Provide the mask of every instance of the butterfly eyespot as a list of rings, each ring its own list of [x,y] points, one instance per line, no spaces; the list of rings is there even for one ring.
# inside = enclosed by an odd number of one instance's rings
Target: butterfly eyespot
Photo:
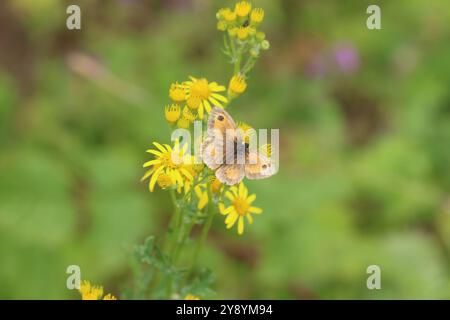
[[[262,168],[265,169],[267,168],[267,165],[263,164],[265,165],[262,165]]]
[[[221,115],[220,114],[217,118],[219,121],[223,121],[224,119],[225,118]]]

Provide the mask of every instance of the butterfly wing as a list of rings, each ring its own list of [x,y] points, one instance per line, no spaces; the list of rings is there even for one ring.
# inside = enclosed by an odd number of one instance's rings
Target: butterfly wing
[[[208,120],[208,125],[207,132],[208,136],[213,137],[218,134],[222,134],[225,140],[226,130],[236,130],[236,125],[234,121],[231,117],[223,108],[215,106],[211,111]]]
[[[215,170],[223,163],[223,158],[222,154],[223,147],[221,144],[223,139],[219,139],[219,141],[214,142],[213,137],[207,136],[202,144],[201,148],[201,152],[203,161],[210,169]]]
[[[208,119],[207,134],[202,146],[202,156],[205,163],[210,169],[215,170],[221,165],[226,162],[225,160],[227,157],[226,152],[227,138],[230,140],[234,135],[236,128],[235,123],[229,114],[222,108],[215,106],[211,111]],[[228,140],[228,144],[232,142]],[[230,133],[227,135],[227,130]]]
[[[240,182],[244,178],[245,174],[244,165],[240,164],[225,164],[220,167],[216,172],[216,177],[223,183],[229,185],[234,185]]]
[[[268,158],[260,152],[254,152],[248,154],[246,161],[245,168],[245,176],[249,179],[263,179],[269,177],[273,175],[278,171],[274,163]]]

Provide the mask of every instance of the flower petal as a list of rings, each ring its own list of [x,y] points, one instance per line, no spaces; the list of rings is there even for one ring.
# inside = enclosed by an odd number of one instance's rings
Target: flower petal
[[[155,165],[156,164],[160,164],[161,162],[161,160],[157,159],[153,159],[155,160],[152,160],[145,162],[143,166],[144,168]]]
[[[218,205],[220,214],[225,215],[227,215],[232,212],[233,208],[234,207],[230,206],[226,208],[224,204],[225,203],[220,202]]]
[[[209,100],[213,105],[223,107],[222,103],[217,100],[211,96],[209,99]]]
[[[201,210],[207,205],[208,201],[208,195],[205,191],[199,201],[198,205],[198,209]]]
[[[204,100],[204,106],[207,113],[210,113],[211,109],[211,105],[208,100]]]
[[[261,214],[263,210],[261,208],[255,207],[251,207],[247,210],[251,213],[257,214]]]
[[[219,85],[215,82],[211,82],[209,85],[209,89],[212,91],[217,92],[221,92],[226,90],[225,86]]]
[[[256,194],[254,194],[250,195],[247,199],[247,202],[250,204],[255,201],[256,197]]]
[[[220,101],[224,103],[227,103],[228,101],[229,100],[225,97],[221,95],[216,93],[212,93],[211,96]]]
[[[168,152],[167,151],[162,145],[157,142],[153,142],[153,143],[160,151],[164,153],[164,152]]]
[[[238,190],[236,186],[232,186],[230,189],[233,194],[237,197],[238,195]]]
[[[202,197],[203,193],[199,185],[198,185],[194,187],[194,191],[198,198],[200,199]]]
[[[149,149],[147,150],[146,151],[146,152],[154,155],[158,157],[162,156],[162,153],[159,151],[153,149]]]
[[[199,119],[202,120],[204,116],[203,103],[200,103],[198,110]]]
[[[244,196],[244,191],[245,187],[243,183],[244,182],[240,182],[239,184],[239,188],[238,195],[243,198],[247,198],[245,197]]]
[[[235,197],[230,191],[226,191],[225,195],[230,201],[234,201]]]
[[[158,177],[164,168],[165,167],[161,166],[155,171],[150,180],[149,184],[149,188],[150,192],[153,192],[154,187]]]
[[[226,224],[228,229],[232,227],[238,218],[239,216],[236,211],[233,210],[227,217],[225,220],[225,224]]]
[[[143,181],[147,179],[155,170],[156,169],[152,168],[148,170],[141,179],[141,181]]]
[[[181,169],[180,167],[180,170],[188,179],[193,180],[193,177],[191,173],[186,169],[182,167]]]
[[[238,226],[238,234],[241,235],[243,234],[244,230],[244,220],[243,216],[241,216],[239,217]]]
[[[183,184],[183,180],[179,170],[173,170],[175,178],[176,178],[176,180],[180,186],[183,186],[184,182]]]
[[[249,212],[246,216],[249,223],[249,224],[253,224],[253,218],[251,214]]]

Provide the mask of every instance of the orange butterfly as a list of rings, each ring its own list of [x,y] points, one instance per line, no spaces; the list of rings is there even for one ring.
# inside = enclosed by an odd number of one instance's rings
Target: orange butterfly
[[[204,162],[210,169],[215,170],[216,177],[223,183],[230,185],[238,184],[245,176],[249,179],[261,179],[269,177],[275,174],[277,169],[273,162],[265,155],[252,149],[249,144],[245,140],[242,134],[242,130],[238,129],[234,121],[228,113],[222,108],[217,106],[212,109],[208,120],[206,137],[202,145],[202,157]]]

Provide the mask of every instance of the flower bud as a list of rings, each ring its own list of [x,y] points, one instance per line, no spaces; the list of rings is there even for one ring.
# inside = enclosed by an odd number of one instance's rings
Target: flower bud
[[[270,48],[270,44],[268,40],[263,40],[261,43],[261,48],[264,50],[268,50]]]

